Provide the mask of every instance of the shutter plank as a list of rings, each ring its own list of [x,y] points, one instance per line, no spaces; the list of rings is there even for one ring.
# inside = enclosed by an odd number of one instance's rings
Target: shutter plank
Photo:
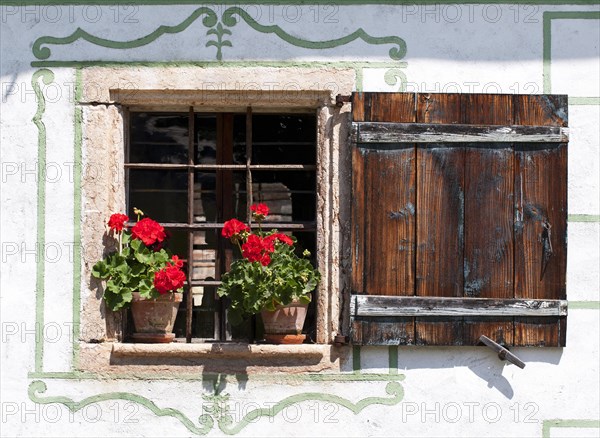
[[[352,260],[351,264],[352,268],[351,285],[352,290],[361,293],[365,293],[364,282],[364,265],[365,243],[365,227],[364,212],[366,211],[365,200],[365,186],[364,175],[365,159],[364,152],[356,147],[352,147],[352,207],[351,254]]]
[[[441,145],[431,145],[426,147],[419,147],[417,151],[418,168],[417,195],[417,259],[416,272],[417,283],[416,296],[426,296],[457,297],[463,295],[463,272],[464,194],[464,148],[448,148]]]
[[[523,144],[516,148],[516,161],[515,184],[516,195],[515,228],[515,298],[533,298],[562,299],[566,298],[566,236],[567,210],[567,144]],[[567,126],[567,96],[515,96],[516,117],[519,122],[525,124],[552,125]],[[525,317],[515,318],[515,344],[525,346],[564,346],[566,342],[566,317],[544,319]]]
[[[513,272],[513,192],[514,176],[513,152],[511,143],[485,143],[467,145],[465,152],[465,240],[463,272],[464,276],[464,296],[476,298],[510,298],[514,297]],[[463,95],[463,119],[466,123],[490,125],[511,125],[513,121],[513,101],[511,95]],[[476,345],[481,335],[485,335],[498,343],[513,344],[513,321],[509,318],[490,317],[486,319],[465,318],[465,325],[463,335],[465,345]]]
[[[366,200],[364,213],[366,217],[366,231],[365,235],[366,247],[365,289],[370,293],[377,291],[398,296],[414,295],[414,261],[416,197],[415,192],[415,149],[411,147],[385,151],[381,150],[376,153],[366,153],[367,166],[365,170]]]
[[[465,154],[465,237],[464,264],[464,296],[486,298],[513,298],[513,152],[511,148],[494,148],[489,144],[487,148],[479,148],[467,147]]]
[[[414,114],[415,108],[415,95],[407,93],[370,93],[353,93],[352,98],[352,120],[356,122],[414,122],[415,118]]]
[[[356,144],[353,151],[353,192],[352,237],[352,289],[358,294],[375,294],[382,289],[395,296],[414,295],[415,214],[416,202],[415,148],[409,144],[366,145]],[[415,94],[354,93],[352,99],[353,121],[415,123]],[[414,343],[414,317],[398,317],[386,320],[365,318],[352,318],[351,337],[353,343],[364,345],[397,345]]]
[[[516,159],[517,166],[515,178],[516,195],[515,240],[515,284],[516,298],[535,298],[562,299],[566,298],[566,211],[566,173],[567,151],[566,145],[527,148],[517,148]],[[517,318],[515,325],[515,341],[517,345],[564,346],[566,339],[564,323],[557,324],[558,320],[542,320],[531,318]]]
[[[414,336],[414,325],[413,318],[379,318],[375,319],[365,318],[353,318],[351,330],[352,336],[352,343],[358,345],[409,345],[413,344]]]
[[[453,144],[451,148],[443,144],[419,144],[417,148],[417,244],[416,267],[416,296],[462,297],[463,285],[464,192],[464,149],[461,144]],[[420,345],[463,345],[462,317],[417,317],[415,326],[416,334],[415,342]],[[417,123],[462,123],[460,95],[432,94],[419,94],[417,101]]]
[[[529,126],[551,126],[568,127],[568,97],[565,95],[514,95],[515,119],[515,124]]]

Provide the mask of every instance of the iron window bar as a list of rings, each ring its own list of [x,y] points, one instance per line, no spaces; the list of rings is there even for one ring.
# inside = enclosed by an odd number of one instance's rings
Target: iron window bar
[[[270,165],[262,164],[187,164],[158,163],[126,163],[124,168],[131,169],[157,169],[180,170],[187,170],[191,168],[199,170],[273,170],[316,170],[316,165],[294,164],[281,164],[279,165],[269,164]]]
[[[200,193],[214,192],[222,204],[218,210],[223,218],[232,216],[231,200],[225,198],[224,193],[229,193],[226,186],[231,183],[230,173],[237,170],[245,171],[246,187],[238,192],[246,197],[246,222],[253,228],[257,228],[258,224],[252,222],[250,207],[254,202],[253,171],[316,171],[317,166],[313,164],[252,164],[253,145],[252,141],[253,115],[252,108],[248,106],[245,116],[245,142],[246,162],[242,164],[233,164],[229,162],[232,158],[232,151],[223,151],[224,146],[231,148],[233,141],[232,137],[223,141],[223,136],[231,133],[218,133],[217,138],[217,162],[209,164],[195,164],[195,115],[194,108],[190,106],[188,113],[188,126],[187,163],[161,163],[127,162],[123,165],[129,182],[129,170],[178,170],[187,172],[187,190],[167,190],[171,192],[187,192],[187,222],[160,222],[165,229],[181,230],[187,233],[187,273],[184,287],[185,311],[185,332],[186,344],[198,340],[192,338],[193,328],[194,297],[193,286],[215,287],[221,284],[220,277],[231,261],[232,255],[230,249],[225,248],[224,243],[219,241],[216,248],[215,269],[215,279],[206,280],[194,279],[194,235],[198,230],[215,231],[223,228],[225,222],[195,222],[194,195]],[[275,228],[286,231],[316,232],[316,220],[306,222],[263,222],[263,228]],[[201,170],[215,171],[217,175],[217,183],[216,190],[195,190],[195,172]],[[226,303],[220,299],[221,310],[215,312],[214,329],[216,339],[224,340],[224,336],[229,336],[226,318]],[[301,194],[313,194],[315,190],[289,190],[288,193]],[[161,192],[161,189],[139,189],[135,192]],[[126,224],[131,227],[136,223],[131,221]],[[143,142],[132,142],[129,138],[129,143],[147,143]],[[293,145],[299,142],[286,142]],[[129,183],[127,182],[127,189],[129,194]],[[226,121],[222,127],[227,125]]]

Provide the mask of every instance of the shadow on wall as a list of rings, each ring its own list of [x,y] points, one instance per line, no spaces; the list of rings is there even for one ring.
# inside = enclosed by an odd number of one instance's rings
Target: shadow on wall
[[[399,347],[397,351],[398,362],[396,367],[400,371],[467,368],[481,379],[487,383],[488,388],[494,388],[508,399],[513,399],[514,393],[510,380],[505,377],[506,373],[505,368],[514,367],[507,372],[517,372],[528,373],[532,364],[541,364],[559,365],[564,350],[560,348],[514,348],[510,351],[525,363],[526,367],[522,370],[506,361],[500,359],[495,352],[488,348],[480,347],[463,347],[459,349],[455,347]],[[391,360],[385,365],[381,362],[386,356],[374,347],[361,349],[361,367],[363,372],[369,369],[379,368],[394,362]],[[395,349],[390,347],[389,354],[395,354]]]

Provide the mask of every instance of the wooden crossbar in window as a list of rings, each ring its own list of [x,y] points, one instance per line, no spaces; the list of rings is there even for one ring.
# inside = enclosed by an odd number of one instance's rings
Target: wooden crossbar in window
[[[379,122],[353,122],[352,127],[352,141],[358,143],[463,143],[467,142],[484,143],[497,142],[520,143],[561,143],[568,142],[568,128],[553,126],[531,126],[517,125],[505,126],[483,125],[411,123]]]
[[[366,295],[352,295],[350,304],[351,310],[351,315],[369,317],[432,316],[516,316],[555,317],[567,315],[567,300],[521,299],[499,299],[432,297],[409,297]]]

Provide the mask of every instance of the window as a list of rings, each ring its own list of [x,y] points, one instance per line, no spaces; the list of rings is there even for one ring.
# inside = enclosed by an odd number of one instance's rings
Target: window
[[[187,260],[188,278],[185,303],[180,308],[175,329],[176,336],[191,341],[237,340],[252,341],[260,328],[256,321],[237,327],[227,324],[226,302],[215,295],[220,275],[226,271],[236,253],[231,243],[221,237],[222,223],[233,217],[249,223],[249,208],[252,203],[261,202],[269,206],[271,214],[263,226],[277,228],[293,233],[298,240],[297,247],[301,252],[307,248],[316,258],[316,202],[317,120],[315,113],[253,113],[250,108],[244,113],[198,113],[191,109],[186,112],[150,112],[130,111],[128,115],[129,137],[126,161],[127,210],[133,218],[133,208],[137,207],[162,224],[171,233],[170,246],[174,253],[180,254]],[[305,328],[310,343],[316,340],[315,299],[311,305]]]
[[[483,95],[388,93],[355,93],[352,97],[353,138],[352,165],[352,216],[351,343],[367,345],[406,344],[429,345],[476,345],[481,334],[508,346],[564,346],[566,341],[566,301],[567,136],[567,96]]]

